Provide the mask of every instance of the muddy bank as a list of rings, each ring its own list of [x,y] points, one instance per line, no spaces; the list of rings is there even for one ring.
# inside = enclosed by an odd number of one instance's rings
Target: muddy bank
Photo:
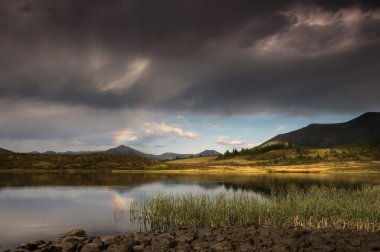
[[[135,251],[380,251],[380,232],[369,232],[350,230],[324,229],[318,230],[310,230],[298,227],[288,226],[281,227],[265,225],[243,228],[209,229],[186,229],[169,232],[134,232],[123,235],[113,236],[88,237],[85,231],[81,229],[73,230],[61,237],[55,240],[45,241],[33,241],[21,244],[15,251],[33,251],[48,252],[63,251],[72,252],[76,251],[91,252],[108,251],[112,252]]]

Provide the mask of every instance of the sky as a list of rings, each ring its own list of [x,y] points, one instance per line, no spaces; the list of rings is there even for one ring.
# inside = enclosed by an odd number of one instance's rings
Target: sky
[[[0,6],[0,147],[22,152],[52,150],[56,151],[101,150],[123,144],[148,153],[158,154],[166,152],[197,153],[205,149],[214,149],[221,152],[234,148],[240,149],[255,146],[278,134],[294,130],[312,123],[330,123],[347,121],[367,111],[380,111],[380,1],[329,0],[303,1],[292,0],[264,1],[240,0],[163,0],[159,1],[141,0],[68,0],[64,1],[36,0],[3,0]]]

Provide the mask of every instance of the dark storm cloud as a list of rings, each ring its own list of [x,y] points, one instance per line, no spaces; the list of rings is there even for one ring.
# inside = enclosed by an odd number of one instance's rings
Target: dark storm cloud
[[[334,112],[340,111],[351,112],[380,109],[376,95],[380,90],[378,71],[380,67],[380,6],[379,1],[200,1],[175,0],[169,1],[116,0],[112,1],[19,1],[0,2],[0,68],[0,99],[21,99],[108,109],[139,108],[168,111],[173,110],[221,114],[248,113],[283,111],[294,113],[309,113],[316,110]]]

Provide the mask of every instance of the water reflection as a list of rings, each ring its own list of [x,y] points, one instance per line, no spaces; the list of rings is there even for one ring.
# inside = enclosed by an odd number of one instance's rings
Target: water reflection
[[[237,190],[244,189],[265,192],[274,187],[279,188],[284,188],[290,184],[305,188],[314,185],[322,186],[347,187],[356,187],[365,184],[380,184],[380,174],[317,174],[313,173],[305,174],[293,174],[279,173],[252,175],[179,175],[157,174],[139,174],[89,173],[10,173],[0,172],[0,188],[14,187],[71,186],[89,187],[93,186],[130,187],[136,187],[140,185],[157,182],[164,183],[166,187],[187,184],[191,185],[196,184],[208,188],[217,187],[223,185],[228,189]]]
[[[115,222],[119,222],[121,219],[123,215],[126,210],[126,205],[125,201],[119,193],[115,193],[114,199],[115,203],[114,208],[114,216]]]
[[[1,249],[12,248],[21,241],[39,239],[54,238],[73,228],[82,227],[91,235],[106,234],[116,234],[139,229],[139,224],[130,222],[129,209],[133,201],[151,197],[159,193],[179,194],[184,193],[212,193],[216,194],[221,192],[230,193],[241,190],[248,191],[260,198],[264,199],[266,194],[274,187],[279,189],[294,185],[305,188],[314,185],[345,187],[356,187],[365,184],[380,184],[380,175],[343,175],[299,174],[272,174],[251,176],[211,175],[164,175],[150,174],[74,173],[70,174],[64,173],[28,173],[24,174],[6,173],[0,173],[0,230],[7,230],[0,233],[0,243]]]

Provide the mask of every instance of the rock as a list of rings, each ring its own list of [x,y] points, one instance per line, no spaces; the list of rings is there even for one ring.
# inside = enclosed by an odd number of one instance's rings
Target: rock
[[[243,252],[244,251],[253,251],[253,248],[251,244],[249,243],[243,243],[239,245],[236,250],[239,251]]]
[[[133,246],[132,250],[135,252],[142,252],[144,248],[144,246],[142,245],[137,245]]]
[[[45,243],[46,242],[39,240],[35,240],[37,241],[30,241],[22,244],[18,247],[21,249],[29,250],[30,251],[37,250],[39,246]]]
[[[137,245],[141,244],[134,239],[130,237],[127,237],[121,241],[122,246],[123,245],[126,245],[127,247],[131,247],[131,248],[135,246],[136,245]]]
[[[142,245],[147,246],[151,245],[151,239],[149,238],[144,238],[141,242]]]
[[[299,227],[266,225],[246,228],[242,227],[191,229],[184,229],[168,232],[157,231],[128,233],[123,236],[109,236],[93,237],[87,238],[85,231],[80,229],[70,231],[61,238],[55,241],[36,241],[26,242],[16,249],[17,252],[27,252],[31,251],[46,252],[72,252],[76,251],[93,252],[105,251],[114,252],[152,251],[156,252],[165,251],[173,252],[178,251],[186,252],[191,251],[300,251],[373,251],[380,250],[380,232],[370,232],[350,230],[339,230],[331,228],[321,229],[307,229]]]
[[[52,245],[52,241],[47,241],[44,243],[39,245],[38,248],[39,249],[45,248],[46,247],[50,245],[51,243]]]
[[[152,244],[146,244],[142,243],[145,245],[152,245],[152,249],[155,251],[166,251],[171,248],[173,248],[175,247],[177,243],[172,237],[173,236],[166,236],[162,237],[162,235],[160,235],[152,240],[151,243]]]
[[[86,239],[85,237],[71,236],[70,237],[66,237],[61,240],[61,242],[68,242],[81,243]]]
[[[380,251],[380,242],[379,240],[379,244],[378,244],[371,246],[371,248],[370,249],[374,251]]]
[[[75,252],[78,245],[78,243],[74,242],[61,242],[62,251],[65,252]]]
[[[16,252],[28,252],[28,250],[20,248],[16,248],[15,251]]]
[[[83,252],[97,252],[101,251],[100,248],[99,244],[95,243],[90,243],[86,244],[82,247],[80,251]]]
[[[179,243],[189,243],[194,240],[194,234],[190,233],[184,233],[180,235],[175,237],[175,240]]]
[[[62,236],[61,237],[61,238],[72,237],[87,237],[87,232],[86,234],[85,230],[81,229],[76,229],[72,230],[68,232]]]
[[[62,252],[63,250],[62,246],[59,244],[51,244],[39,250],[42,252]]]
[[[178,245],[177,243],[176,250],[178,252],[186,252],[191,251],[191,245],[188,243],[179,243]]]
[[[112,244],[119,244],[122,239],[120,236],[102,236],[101,238],[100,236],[100,241],[107,247]]]
[[[273,251],[280,252],[287,252],[288,251],[285,247],[277,245],[274,245],[272,248]]]
[[[294,238],[298,238],[304,235],[309,233],[309,231],[305,229],[296,229],[295,231],[294,229],[293,236]]]
[[[210,246],[209,242],[206,242],[208,241],[197,239],[199,240],[194,240],[191,244],[191,245],[193,249],[198,251],[201,250],[208,249]]]
[[[205,228],[207,229],[200,229],[198,232],[199,236],[202,236],[207,237],[212,235],[212,230],[209,228]]]
[[[109,246],[105,251],[110,252],[133,252],[133,251],[132,247],[129,246],[125,244],[121,245],[115,244],[113,244]]]
[[[221,251],[219,252],[226,251],[232,251],[232,247],[231,243],[227,241],[222,241],[224,242],[219,242],[210,247],[211,250],[212,248],[212,251]]]
[[[216,237],[216,241],[219,242],[226,240],[228,238],[224,235],[220,234]]]

